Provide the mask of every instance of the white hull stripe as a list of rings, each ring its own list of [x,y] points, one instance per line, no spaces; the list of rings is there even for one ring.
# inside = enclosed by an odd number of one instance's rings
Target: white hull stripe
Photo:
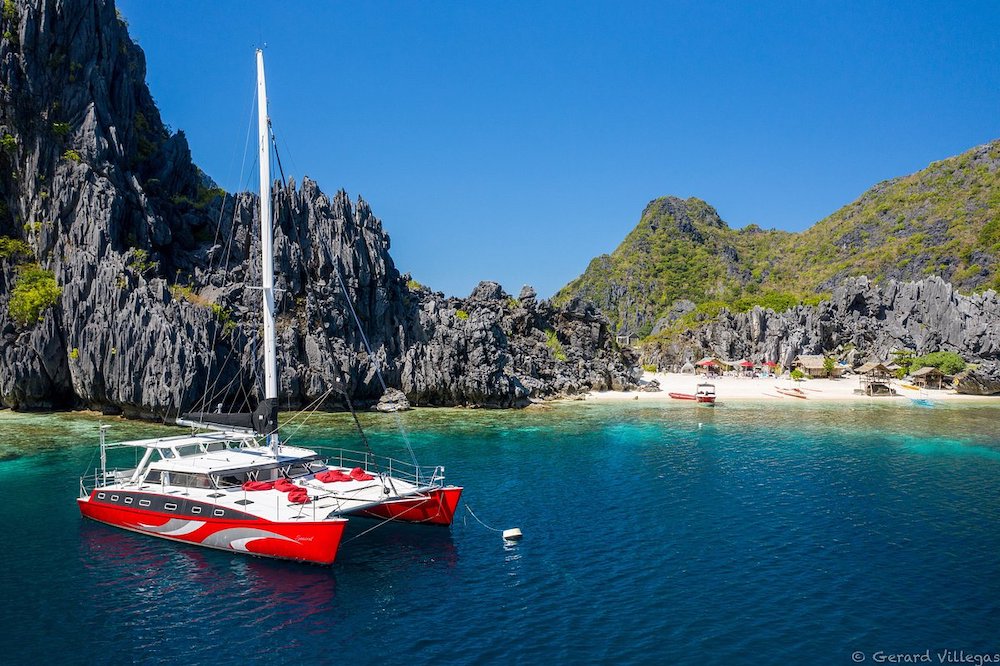
[[[180,536],[190,534],[205,525],[205,521],[175,519],[171,519],[162,526],[152,526],[141,523],[139,524],[142,529],[150,531],[167,536]]]
[[[204,545],[247,552],[247,545],[252,541],[269,538],[283,540],[295,543],[295,540],[269,531],[253,528],[228,528],[210,535],[201,541]]]

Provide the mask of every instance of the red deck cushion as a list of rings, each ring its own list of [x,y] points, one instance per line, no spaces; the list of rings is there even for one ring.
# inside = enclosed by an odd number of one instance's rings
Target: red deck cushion
[[[329,471],[317,473],[314,477],[321,482],[325,483],[338,482],[345,482],[354,480],[350,476],[339,470],[329,470]]]
[[[288,501],[292,503],[304,504],[310,501],[307,491],[301,487],[288,493]]]
[[[243,489],[247,491],[260,491],[269,490],[273,488],[275,484],[271,482],[257,481],[247,481],[242,486]]]
[[[368,474],[360,467],[356,467],[350,471],[350,477],[355,480],[359,481],[368,480],[372,480],[374,477]]]

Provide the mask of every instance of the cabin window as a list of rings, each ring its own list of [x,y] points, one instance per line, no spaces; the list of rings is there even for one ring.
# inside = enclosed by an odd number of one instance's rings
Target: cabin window
[[[199,454],[203,452],[201,445],[197,444],[192,444],[188,445],[175,447],[175,451],[179,457],[182,457]]]
[[[149,500],[140,500],[139,502],[139,506],[144,507],[149,507],[151,503]]]
[[[294,478],[308,474],[319,470],[313,470],[309,464],[303,463],[291,465],[287,470],[287,477]]]
[[[225,512],[221,509],[215,509],[213,513],[214,516],[219,517],[224,516]]]
[[[157,469],[150,469],[146,474],[145,478],[145,482],[150,483],[159,483],[161,480],[161,471]]]
[[[269,469],[262,469],[257,471],[254,475],[258,481],[276,481],[279,477],[279,470],[275,468],[271,468]]]
[[[161,458],[165,459],[174,458],[174,452],[169,449],[157,449],[160,454]]]
[[[180,473],[174,472],[170,474],[170,481],[172,485],[197,488],[208,489],[213,487],[211,481],[207,475],[203,474]]]
[[[239,473],[237,474],[230,474],[220,477],[218,481],[219,487],[224,487],[241,486],[247,479],[247,473]]]
[[[131,497],[126,497],[124,501],[125,504],[132,504],[133,502],[133,498]]]
[[[226,446],[225,442],[209,442],[206,447],[206,451],[210,452],[226,450]]]
[[[117,502],[119,500],[119,496],[116,494],[111,496],[111,501]]]
[[[98,499],[105,499],[106,495],[106,494],[102,492],[98,494]]]
[[[197,506],[191,508],[192,515],[193,514],[199,514],[202,512],[202,508]]]
[[[177,505],[173,503],[165,503],[164,508],[164,509],[169,511],[173,511],[177,509]]]

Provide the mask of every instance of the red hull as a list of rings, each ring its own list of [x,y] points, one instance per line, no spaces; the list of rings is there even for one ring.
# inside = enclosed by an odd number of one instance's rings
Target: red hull
[[[422,523],[440,525],[451,525],[458,505],[463,488],[450,486],[443,488],[437,489],[425,495],[388,502],[356,512],[353,515],[415,523]]]
[[[715,404],[715,396],[699,396],[692,394],[688,394],[671,392],[667,394],[673,399],[694,401],[705,404]]]
[[[206,511],[204,516],[170,514],[117,505],[97,500],[96,489],[88,499],[77,499],[83,516],[109,525],[170,540],[239,553],[327,565],[334,561],[347,520],[339,519],[311,522],[273,522],[246,514],[218,519]]]

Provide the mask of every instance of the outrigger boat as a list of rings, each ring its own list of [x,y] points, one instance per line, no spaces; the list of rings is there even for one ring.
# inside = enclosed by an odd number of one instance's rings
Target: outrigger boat
[[[775,387],[775,390],[779,393],[783,395],[804,399],[807,399],[808,397],[804,390],[800,388],[794,387],[791,388]]]
[[[697,403],[704,404],[714,405],[716,400],[715,385],[708,383],[701,383],[696,386],[696,392],[693,394],[674,392],[667,393],[671,399],[696,401]]]
[[[269,157],[269,132],[262,51],[257,51],[258,108],[265,396],[254,412],[241,414],[190,413],[176,422],[192,428],[190,434],[108,444],[105,425],[100,430],[100,468],[80,480],[79,506],[82,516],[113,526],[161,538],[239,553],[322,564],[333,563],[349,516],[357,516],[405,522],[451,525],[463,488],[444,485],[444,467],[424,467],[364,452],[337,449],[326,452],[293,446],[279,440]],[[131,448],[140,454],[138,465],[129,470],[107,469],[107,450]]]

